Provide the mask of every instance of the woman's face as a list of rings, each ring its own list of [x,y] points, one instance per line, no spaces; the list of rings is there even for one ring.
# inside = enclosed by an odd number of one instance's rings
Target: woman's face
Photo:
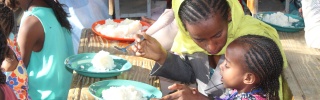
[[[225,84],[223,85],[227,88],[238,89],[242,88],[242,87],[244,83],[245,75],[247,72],[244,66],[246,66],[243,53],[244,55],[246,52],[242,47],[235,45],[230,44],[227,49],[226,52],[225,56],[225,60],[220,66],[221,73],[220,71],[220,73],[222,77],[221,81]]]
[[[220,16],[214,16],[206,20],[201,21],[198,23],[194,24],[190,24],[187,22],[185,23],[186,27],[186,28],[194,42],[209,53],[211,54],[215,54],[219,53],[226,44],[227,39],[228,27],[228,21],[227,21]]]

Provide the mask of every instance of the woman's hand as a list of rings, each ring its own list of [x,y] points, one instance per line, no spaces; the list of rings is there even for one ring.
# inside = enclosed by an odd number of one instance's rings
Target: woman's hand
[[[208,100],[210,99],[200,93],[196,88],[192,88],[187,86],[188,85],[182,84],[174,84],[168,87],[169,90],[175,90],[177,91],[173,93],[165,96],[160,99],[161,100]]]
[[[162,65],[164,63],[167,56],[167,52],[165,50],[157,40],[150,36],[144,33],[140,34],[142,35],[138,34],[134,36],[135,40],[135,42],[137,42],[133,47],[132,45],[132,50],[134,51],[136,56],[138,56],[154,60],[160,64]],[[143,36],[144,38],[144,40],[141,40],[140,37]]]

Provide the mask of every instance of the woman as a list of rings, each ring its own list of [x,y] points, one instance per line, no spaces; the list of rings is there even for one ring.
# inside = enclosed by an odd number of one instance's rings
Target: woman
[[[280,49],[284,60],[284,67],[287,66],[286,58],[282,49],[277,32],[274,28],[250,16],[245,16],[240,4],[237,0],[184,0],[186,1],[178,0],[173,0],[173,10],[179,29],[177,36],[176,36],[171,50],[178,55],[165,51],[156,40],[147,35],[142,35],[146,38],[142,42],[139,38],[135,39],[139,42],[133,49],[136,53],[136,55],[155,60],[157,63],[152,70],[151,75],[160,76],[185,83],[189,83],[196,82],[198,86],[197,89],[191,89],[182,84],[175,84],[168,89],[178,90],[178,92],[165,96],[164,98],[180,98],[196,99],[211,98],[215,96],[221,95],[224,91],[219,72],[220,68],[214,68],[224,59],[219,57],[225,53],[225,49],[232,41],[241,36],[249,34],[264,36],[270,38],[276,42]],[[279,94],[282,98],[282,92],[280,88]],[[183,60],[178,56],[183,54]],[[194,94],[192,95],[185,95],[187,94]]]
[[[21,7],[25,11],[22,18],[17,40],[20,47],[21,52],[23,61],[27,67],[27,69],[29,80],[29,94],[31,98],[36,100],[41,99],[52,99],[63,100],[67,99],[69,89],[71,84],[72,78],[72,71],[66,68],[63,62],[64,62],[65,58],[73,54],[72,42],[71,33],[70,35],[71,26],[67,19],[67,13],[63,10],[62,6],[58,1],[50,0],[5,0],[6,5],[12,8]]]

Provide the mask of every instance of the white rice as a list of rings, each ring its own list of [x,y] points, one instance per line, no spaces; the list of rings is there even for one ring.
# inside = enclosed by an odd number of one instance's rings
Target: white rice
[[[95,55],[91,61],[91,62],[93,65],[93,67],[97,70],[102,71],[104,71],[108,70],[107,71],[112,69],[117,66],[114,63],[113,59],[109,54],[111,53],[102,50],[100,51]]]
[[[143,98],[143,94],[142,92],[135,89],[135,87],[131,86],[122,86],[118,87],[111,87],[108,89],[102,91],[102,96],[104,100],[147,100],[147,98]]]
[[[263,20],[270,23],[281,26],[286,27],[293,27],[292,24],[292,23],[300,21],[297,19],[295,19],[291,17],[287,16],[283,13],[281,12],[276,12],[278,13],[274,13],[269,15],[265,15],[262,20]]]
[[[142,25],[139,20],[134,20],[126,19],[122,21],[119,23],[114,22],[112,19],[107,19],[106,21],[105,19],[105,24],[100,25],[99,23],[95,28],[95,30],[96,30],[102,34],[108,36],[114,37],[129,38],[133,36],[135,34],[140,33],[143,29],[147,29],[144,27],[142,27]]]

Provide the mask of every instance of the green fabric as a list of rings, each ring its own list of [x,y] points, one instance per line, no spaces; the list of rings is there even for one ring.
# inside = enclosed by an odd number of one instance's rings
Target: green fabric
[[[250,34],[254,35],[258,35],[268,37],[275,41],[280,49],[283,57],[284,65],[284,69],[288,66],[286,57],[281,44],[278,33],[275,29],[259,20],[247,15],[244,15],[243,9],[242,9],[241,5],[238,0],[227,0],[231,9],[231,12],[232,20],[228,25],[228,33],[227,42],[223,49],[216,55],[220,55],[225,54],[226,48],[232,41],[239,37]],[[173,9],[176,21],[179,28],[178,32],[175,38],[171,51],[172,51],[178,54],[191,54],[197,52],[203,52],[207,54],[210,54],[204,50],[200,47],[193,41],[189,35],[189,34],[184,28],[180,18],[178,14],[179,8],[183,0],[173,0],[172,3],[172,9]],[[280,76],[280,89],[279,91],[280,99],[283,99],[283,92],[281,91],[285,91],[289,89],[283,89],[282,86],[282,80]]]
[[[73,50],[71,34],[69,31],[64,28],[62,28],[55,16],[53,11],[51,8],[39,7],[35,7],[30,11],[26,11],[23,16],[22,23],[26,17],[30,16],[34,16],[38,18],[42,24],[44,30],[45,38],[43,47],[40,52],[32,52],[29,64],[27,68],[29,79],[29,93],[32,99],[36,100],[45,99],[66,100],[68,95],[68,91],[69,91],[72,79],[72,71],[66,68],[64,64],[64,60],[69,56],[74,54]]]

